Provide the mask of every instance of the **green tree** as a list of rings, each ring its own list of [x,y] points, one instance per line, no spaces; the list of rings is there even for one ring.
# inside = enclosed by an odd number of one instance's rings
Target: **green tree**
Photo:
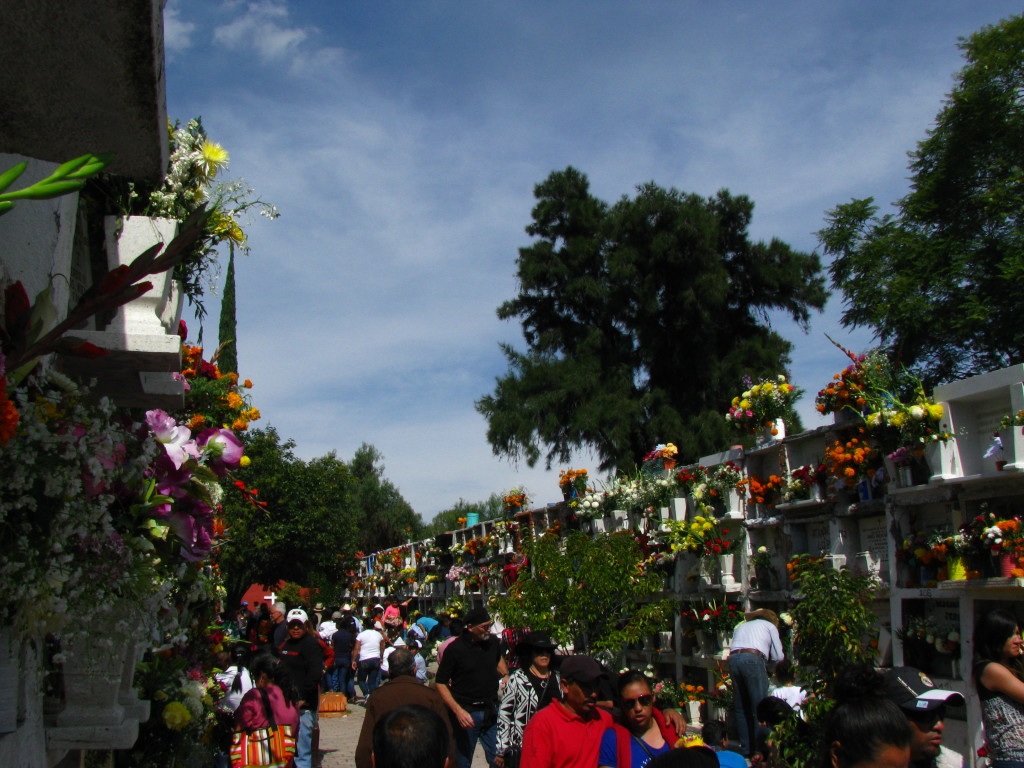
[[[928,385],[994,369],[1024,359],[1024,327],[1020,322],[1024,299],[1018,290],[1024,272],[1024,17],[1016,16],[983,29],[960,42],[966,63],[927,136],[910,156],[911,191],[895,204],[895,213],[880,216],[873,198],[855,199],[828,212],[826,227],[818,233],[825,252],[834,256],[830,269],[833,285],[844,293],[843,325],[871,328],[897,362],[918,369]]]
[[[827,297],[818,257],[798,252],[779,240],[752,243],[747,235],[754,203],[723,190],[709,199],[646,183],[611,207],[590,194],[586,176],[571,167],[552,174],[534,190],[537,201],[527,233],[537,240],[518,252],[519,295],[498,307],[499,318],[520,320],[527,348],[525,353],[503,344],[510,371],[498,379],[495,391],[477,402],[477,409],[488,419],[488,437],[495,454],[525,459],[532,467],[543,453],[546,465],[569,461],[574,450],[591,447],[601,459],[601,469],[627,471],[657,442],[673,441],[691,458],[719,449],[732,439],[722,416],[745,375],[774,375],[785,369],[791,345],[767,325],[768,312],[781,309],[805,328],[811,309],[821,309]]]
[[[523,546],[532,568],[510,587],[506,596],[497,599],[495,607],[505,625],[546,631],[561,644],[575,644],[577,652],[620,651],[625,644],[662,629],[671,614],[671,602],[653,597],[662,587],[662,578],[639,567],[644,556],[632,532],[618,532],[593,539],[578,531],[567,531],[563,537],[547,534],[526,540]]]
[[[352,502],[356,512],[359,531],[359,549],[368,553],[395,546],[401,543],[419,538],[422,522],[394,485],[384,478],[384,465],[380,462],[384,458],[374,446],[363,443],[356,452],[350,464],[353,479]]]
[[[794,623],[793,655],[800,665],[802,684],[814,692],[803,708],[804,721],[794,718],[778,726],[773,732],[784,764],[796,768],[809,768],[820,763],[819,750],[824,738],[824,721],[832,707],[831,688],[842,669],[851,664],[872,663],[877,656],[877,618],[872,610],[876,584],[870,577],[857,575],[845,567],[839,570],[823,559],[804,555],[793,565],[793,581],[798,600],[792,611]]]
[[[217,357],[218,366],[222,373],[238,372],[237,349],[236,303],[235,276],[235,253],[233,243],[230,248],[230,252],[224,287],[219,320],[218,347],[219,351]]]

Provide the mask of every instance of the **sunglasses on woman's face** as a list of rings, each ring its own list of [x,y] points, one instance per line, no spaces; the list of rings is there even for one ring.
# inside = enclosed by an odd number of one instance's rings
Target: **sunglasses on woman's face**
[[[638,697],[622,700],[622,704],[625,709],[629,710],[634,709],[637,703],[642,707],[647,707],[652,706],[655,697],[651,694],[647,694]]]

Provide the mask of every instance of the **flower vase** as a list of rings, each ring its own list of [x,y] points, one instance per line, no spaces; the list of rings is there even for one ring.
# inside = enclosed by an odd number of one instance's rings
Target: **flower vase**
[[[699,629],[695,632],[697,641],[699,654],[705,656],[710,656],[714,654],[714,636],[704,631]]]
[[[779,441],[783,440],[786,436],[784,420],[778,419],[770,426],[763,427],[756,434],[755,448],[760,448],[765,447]]]
[[[1014,554],[1004,553],[997,556],[998,566],[997,572],[1000,577],[1012,577],[1012,572],[1017,566],[1017,558]]]
[[[896,467],[899,488],[905,488],[911,487],[915,484],[912,466],[906,464]]]
[[[670,631],[662,631],[658,633],[658,650],[664,652],[671,652],[673,649],[672,639],[674,634]]]
[[[923,587],[928,587],[932,586],[936,583],[938,574],[936,566],[930,564],[920,566],[919,574],[920,586]]]
[[[873,493],[870,481],[865,479],[858,482],[856,487],[857,495],[857,501],[862,502],[870,500],[873,498]]]
[[[721,584],[724,589],[728,590],[736,587],[736,581],[733,574],[734,570],[735,554],[723,554],[719,556],[719,564],[721,571]]]
[[[693,725],[699,722],[700,702],[696,701],[685,701],[685,716],[688,724]]]
[[[716,583],[716,578],[718,574],[718,563],[714,561],[709,557],[705,557],[701,559],[700,572],[700,578],[702,586],[709,587]]]
[[[963,557],[959,555],[947,555],[947,579],[953,581],[966,580],[967,576],[966,564]]]
[[[89,625],[88,634],[81,632],[62,639],[62,650],[66,658],[63,668],[63,677],[66,706],[56,717],[57,727],[117,727],[125,723],[125,710],[118,700],[122,692],[121,683],[125,657],[136,640],[114,631],[108,632],[102,622],[94,622]]]
[[[811,501],[818,502],[822,502],[824,499],[824,490],[821,484],[816,482],[812,482],[809,488],[809,497]]]
[[[728,649],[730,644],[731,634],[725,631],[719,631],[715,633],[716,651],[720,652]]]
[[[673,470],[677,464],[677,459],[673,458],[662,458],[663,469],[667,471]]]

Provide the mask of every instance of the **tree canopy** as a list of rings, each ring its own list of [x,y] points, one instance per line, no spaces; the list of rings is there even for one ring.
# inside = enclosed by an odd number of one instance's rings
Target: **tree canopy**
[[[791,345],[768,324],[768,312],[781,309],[806,329],[811,309],[822,309],[827,296],[818,256],[799,252],[779,240],[752,243],[747,234],[754,206],[750,198],[723,190],[708,198],[646,183],[611,206],[591,195],[586,175],[571,167],[554,173],[534,189],[537,203],[526,231],[536,241],[520,249],[517,264],[519,295],[497,308],[499,318],[520,320],[527,351],[502,345],[510,369],[476,407],[488,419],[488,439],[496,455],[524,458],[531,467],[543,456],[547,465],[569,461],[574,450],[590,447],[599,455],[602,469],[629,470],[654,444],[671,440],[692,458],[719,449],[731,439],[722,416],[744,375],[774,375],[785,369]]]
[[[227,536],[217,556],[231,600],[239,595],[252,583],[275,584],[282,579],[331,594],[347,582],[347,571],[353,567],[359,551],[377,551],[419,536],[421,522],[391,482],[384,479],[380,453],[370,445],[363,444],[348,464],[332,453],[305,462],[294,456],[294,441],[282,441],[273,426],[243,435],[251,465],[235,472],[241,483],[258,490],[257,496],[227,494],[222,505]]]
[[[880,216],[873,198],[855,199],[830,211],[819,237],[826,253],[834,256],[830,271],[834,286],[844,293],[843,325],[870,328],[896,361],[919,370],[928,385],[998,368],[1024,359],[1024,326],[1020,322],[1024,298],[1018,290],[1024,269],[1024,17],[1017,16],[983,29],[959,43],[966,61],[931,130],[910,156],[911,191],[895,204],[895,213]]]

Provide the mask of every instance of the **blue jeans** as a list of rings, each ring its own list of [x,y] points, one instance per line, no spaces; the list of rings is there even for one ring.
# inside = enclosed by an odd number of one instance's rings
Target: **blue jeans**
[[[346,697],[351,699],[355,696],[354,679],[354,673],[350,665],[341,665],[330,668],[325,675],[326,686],[328,691],[345,693]]]
[[[360,660],[358,663],[358,673],[357,682],[362,691],[363,696],[368,696],[379,687],[381,674],[380,667],[381,662],[379,658]]]
[[[307,709],[301,709],[300,714],[299,730],[296,742],[296,752],[294,760],[294,768],[312,768],[314,759],[312,752],[312,729],[318,725],[318,717],[317,713]]]
[[[497,724],[496,720],[486,728],[482,727],[486,712],[478,710],[470,712],[474,722],[473,726],[469,728],[462,728],[453,719],[453,730],[456,744],[457,758],[457,768],[471,768],[473,757],[478,741],[480,742],[484,750],[485,757],[488,765],[493,766],[496,754]]]
[[[736,653],[729,656],[729,666],[735,700],[734,706],[739,736],[739,753],[749,758],[756,750],[755,737],[757,725],[756,710],[758,703],[768,695],[768,677],[763,657],[755,653]]]

